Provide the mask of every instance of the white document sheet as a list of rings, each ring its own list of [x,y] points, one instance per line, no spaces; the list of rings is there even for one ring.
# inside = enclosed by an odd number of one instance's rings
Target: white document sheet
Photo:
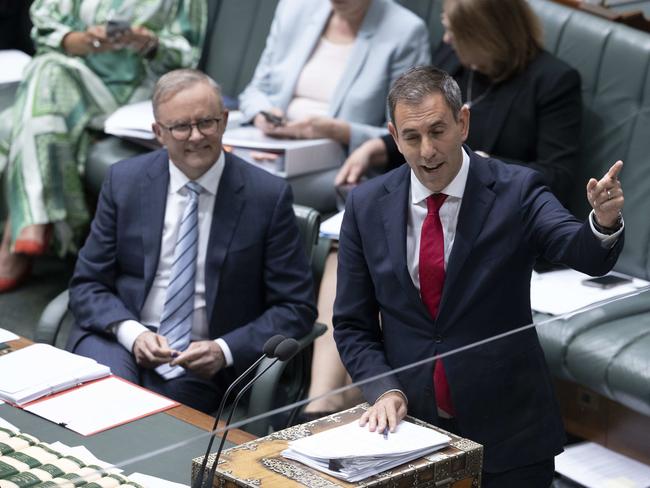
[[[0,84],[18,82],[22,80],[22,74],[25,67],[31,60],[31,56],[19,50],[0,50],[0,65],[2,68],[0,71]]]
[[[109,375],[110,369],[90,358],[80,356],[46,344],[34,344],[6,355],[0,356],[0,398],[18,405],[24,404],[46,395],[67,389],[82,383]]]
[[[617,453],[595,443],[586,442],[567,447],[564,452],[555,458],[555,470],[562,475],[588,488],[650,488],[650,467],[644,464]]]
[[[608,289],[602,289],[585,285],[581,282],[590,276],[570,269],[541,273],[534,272],[531,281],[531,308],[538,312],[556,315],[560,315],[575,311],[584,307],[649,286],[650,282],[634,278],[632,283],[619,285]]]
[[[177,402],[157,394],[114,376],[105,378],[26,405],[24,409],[83,435],[89,435],[177,406]]]
[[[128,475],[128,479],[143,486],[146,488],[188,488],[188,486],[180,483],[173,482],[152,476],[136,472]]]
[[[114,112],[105,120],[104,131],[108,134],[124,137],[132,137],[142,139],[153,140],[155,137],[151,127],[154,120],[153,110],[151,101],[149,100],[123,106]]]
[[[320,235],[328,238],[337,240],[339,239],[340,231],[344,214],[344,211],[341,211],[329,218],[323,221],[320,226]]]
[[[5,342],[11,341],[19,339],[19,336],[8,330],[1,328],[0,329],[0,343]]]

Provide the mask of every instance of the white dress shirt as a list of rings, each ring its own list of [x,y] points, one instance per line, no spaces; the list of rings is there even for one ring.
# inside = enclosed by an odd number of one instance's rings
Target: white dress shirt
[[[414,172],[410,172],[410,200],[406,233],[407,239],[406,248],[408,269],[412,280],[417,289],[420,290],[419,271],[419,254],[421,229],[427,214],[427,208],[426,199],[433,193],[420,182]],[[458,173],[446,188],[440,192],[448,195],[439,211],[444,237],[444,261],[446,269],[454,242],[460,209],[466,185],[470,162],[469,157],[463,147],[462,152],[462,164]],[[623,229],[623,224],[618,231],[610,235],[602,234],[595,229],[593,221],[594,217],[593,210],[589,217],[590,224],[592,231],[604,247],[609,248],[614,245]]]
[[[114,330],[118,342],[130,352],[137,337],[148,329],[145,325],[154,329],[158,329],[165,302],[167,289],[169,282],[174,252],[182,215],[189,201],[189,195],[185,186],[189,179],[170,159],[169,164],[170,177],[167,196],[159,260],[153,283],[140,313],[140,321],[128,320],[115,325]],[[215,200],[218,187],[224,169],[225,159],[223,151],[215,164],[196,181],[202,188],[198,204],[199,233],[194,302],[194,310],[192,321],[191,341],[205,340],[209,338],[209,326],[207,314],[205,292],[205,262]],[[219,337],[216,341],[223,351],[227,366],[233,365],[232,353],[224,340]]]

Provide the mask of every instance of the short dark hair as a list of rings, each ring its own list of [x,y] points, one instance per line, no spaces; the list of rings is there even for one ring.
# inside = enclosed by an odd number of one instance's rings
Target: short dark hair
[[[198,70],[192,69],[178,69],[168,72],[159,78],[154,88],[152,99],[153,110],[155,118],[157,119],[159,105],[167,100],[179,92],[189,87],[199,83],[205,83],[214,89],[217,95],[219,100],[221,100],[221,88],[210,76]]]
[[[391,122],[395,125],[395,109],[398,103],[404,103],[408,105],[417,105],[426,97],[435,93],[440,93],[451,110],[455,120],[458,120],[458,115],[462,106],[461,90],[455,80],[447,72],[428,65],[412,67],[394,81],[388,96],[388,106]]]

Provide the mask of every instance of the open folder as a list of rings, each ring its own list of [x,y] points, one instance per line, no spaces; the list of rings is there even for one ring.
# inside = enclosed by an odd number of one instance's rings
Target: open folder
[[[110,375],[110,368],[97,362],[93,359],[81,356],[44,344],[34,344],[0,357],[0,399],[20,406],[44,396],[68,389],[79,384]]]
[[[281,452],[284,457],[298,461],[320,471],[349,482],[355,482],[429,454],[448,445],[451,439],[438,431],[406,421],[401,422],[394,433],[383,434],[369,431],[367,426],[360,427],[357,420],[350,423],[307,437],[289,442],[289,448]]]

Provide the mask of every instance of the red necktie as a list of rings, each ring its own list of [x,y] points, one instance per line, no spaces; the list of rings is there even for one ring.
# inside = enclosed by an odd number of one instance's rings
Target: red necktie
[[[434,321],[437,316],[439,305],[441,299],[445,276],[444,253],[444,238],[442,226],[439,215],[439,210],[448,195],[438,193],[427,197],[427,208],[428,212],[422,227],[421,234],[419,261],[419,272],[421,296]],[[451,415],[455,413],[451,399],[450,391],[442,361],[435,361],[433,378],[437,407]]]

